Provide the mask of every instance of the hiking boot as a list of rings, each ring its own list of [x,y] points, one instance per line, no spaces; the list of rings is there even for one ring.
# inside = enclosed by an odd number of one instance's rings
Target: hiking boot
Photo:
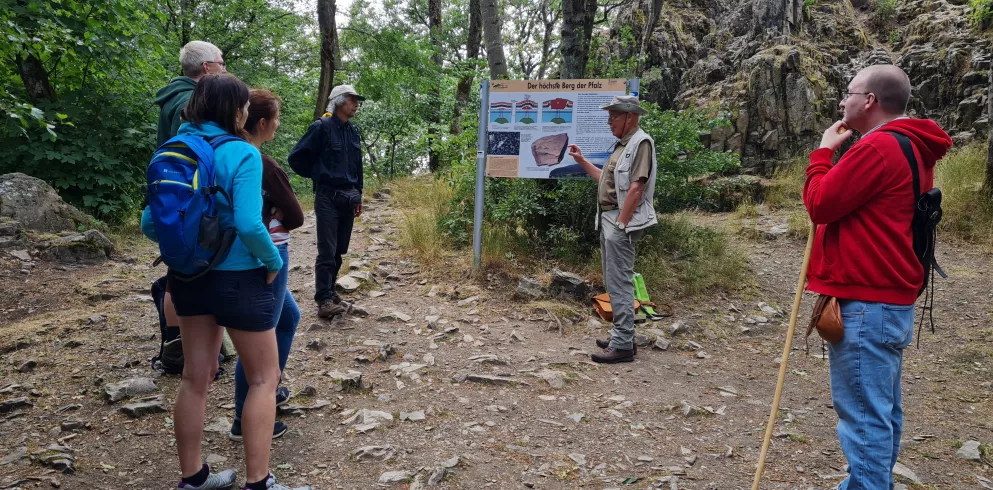
[[[332,295],[331,299],[333,303],[338,304],[342,302],[342,298],[340,296],[337,292],[333,292]]]
[[[276,394],[276,406],[279,407],[287,405],[291,397],[292,397],[290,391],[287,387],[278,387]]]
[[[312,486],[298,487],[288,487],[281,484],[277,483],[275,477],[270,473],[266,481],[266,490],[313,490]],[[249,490],[247,486],[242,490]]]
[[[201,486],[196,486],[186,483],[180,482],[177,488],[184,490],[205,490],[228,489],[234,486],[236,482],[236,473],[232,470],[226,470],[219,473],[210,473],[206,481]]]
[[[605,339],[596,339],[595,343],[596,343],[597,347],[602,348],[600,349],[605,349],[609,348],[610,339],[609,338]],[[633,355],[637,355],[638,348],[636,344],[633,344]]]
[[[607,347],[609,348],[604,349],[602,354],[591,354],[591,361],[598,363],[603,363],[608,364],[626,362],[632,362],[634,358],[633,350],[626,350],[614,349]]]
[[[241,424],[241,420],[236,419],[232,425],[229,435],[229,439],[236,441],[242,441],[243,437]],[[285,434],[288,430],[287,424],[281,421],[275,421],[273,431],[273,439],[276,439]]]
[[[329,319],[346,311],[346,307],[342,302],[336,303],[332,300],[324,300],[319,307],[318,316],[322,318]]]

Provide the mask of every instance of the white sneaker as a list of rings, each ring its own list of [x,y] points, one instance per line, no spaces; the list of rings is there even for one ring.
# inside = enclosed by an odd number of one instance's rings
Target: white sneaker
[[[270,473],[267,478],[266,482],[266,486],[267,490],[313,490],[313,488],[309,486],[301,487],[295,487],[291,488],[277,483],[276,478]],[[248,490],[246,486],[246,488],[242,490]]]
[[[181,490],[219,490],[228,489],[234,486],[236,482],[236,473],[232,470],[226,470],[219,473],[210,473],[206,481],[201,486],[196,486],[186,483],[180,482],[177,488]]]

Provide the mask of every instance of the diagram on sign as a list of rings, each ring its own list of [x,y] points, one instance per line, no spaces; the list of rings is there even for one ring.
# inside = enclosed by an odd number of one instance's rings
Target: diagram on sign
[[[573,120],[573,113],[574,101],[559,97],[542,102],[542,122],[548,124],[571,124]]]
[[[538,103],[531,99],[529,95],[525,95],[523,100],[516,103],[516,121],[521,124],[535,124],[537,121]]]
[[[499,101],[490,103],[490,122],[494,124],[510,124],[510,117],[513,105],[510,101]]]

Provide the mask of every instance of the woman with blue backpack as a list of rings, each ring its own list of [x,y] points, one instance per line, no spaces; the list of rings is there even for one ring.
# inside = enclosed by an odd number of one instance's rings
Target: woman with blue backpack
[[[304,213],[294,193],[287,174],[273,158],[262,154],[263,172],[262,188],[263,202],[262,219],[268,228],[270,238],[279,251],[283,266],[273,283],[275,327],[280,372],[284,371],[300,318],[300,311],[291,292],[287,289],[289,266],[288,244],[290,240],[290,231],[304,225]],[[248,142],[260,150],[263,143],[273,140],[280,123],[280,99],[269,90],[253,89],[250,94],[248,115],[244,128],[248,134]],[[235,368],[235,419],[229,434],[231,440],[243,441],[242,414],[249,387],[240,359]],[[290,396],[289,388],[279,387],[276,392],[276,407],[288,403]],[[273,428],[273,438],[279,438],[289,429],[284,422],[276,421]]]
[[[142,214],[142,228],[147,237],[158,242],[162,261],[169,265],[168,280],[184,344],[184,369],[174,408],[174,428],[182,476],[178,489],[192,490],[226,489],[235,485],[236,473],[229,470],[214,474],[203,461],[201,450],[207,393],[217,369],[217,356],[225,327],[237,351],[249,386],[241,419],[244,436],[247,482],[243,490],[291,490],[277,482],[268,469],[276,407],[274,394],[280,380],[279,359],[274,324],[274,297],[272,284],[284,264],[262,221],[262,160],[258,149],[244,140],[249,136],[244,129],[249,107],[249,89],[241,80],[230,74],[210,74],[200,79],[185,109],[184,121],[177,136],[160,146],[147,169],[148,205]]]

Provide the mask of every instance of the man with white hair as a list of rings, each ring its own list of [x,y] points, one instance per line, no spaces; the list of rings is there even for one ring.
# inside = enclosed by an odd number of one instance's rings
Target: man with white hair
[[[600,109],[608,111],[607,125],[618,140],[611,155],[601,169],[586,159],[578,145],[569,145],[569,154],[590,177],[598,181],[598,212],[596,226],[600,231],[602,271],[613,314],[613,328],[608,339],[596,339],[596,345],[604,351],[590,355],[593,361],[599,363],[633,362],[636,352],[635,337],[634,278],[635,247],[650,227],[658,223],[653,205],[657,168],[654,140],[639,125],[640,116],[648,112],[640,104],[637,95],[615,97]]]
[[[203,75],[211,73],[222,73],[226,71],[226,67],[221,50],[211,43],[203,41],[191,41],[180,49],[180,62],[184,76],[177,77],[171,80],[168,85],[159,90],[156,96],[155,102],[161,109],[158,126],[158,145],[161,145],[177,134],[181,121],[181,115],[198,81]]]
[[[347,306],[335,291],[335,285],[342,263],[342,257],[347,252],[354,220],[362,211],[363,172],[361,150],[361,137],[357,128],[350,120],[356,114],[360,101],[365,100],[351,85],[338,85],[332,90],[329,99],[328,114],[313,123],[288,156],[288,163],[297,174],[312,179],[315,193],[315,211],[317,222],[318,255],[315,266],[315,300],[318,306],[318,315],[323,318],[331,318],[346,311]]]

